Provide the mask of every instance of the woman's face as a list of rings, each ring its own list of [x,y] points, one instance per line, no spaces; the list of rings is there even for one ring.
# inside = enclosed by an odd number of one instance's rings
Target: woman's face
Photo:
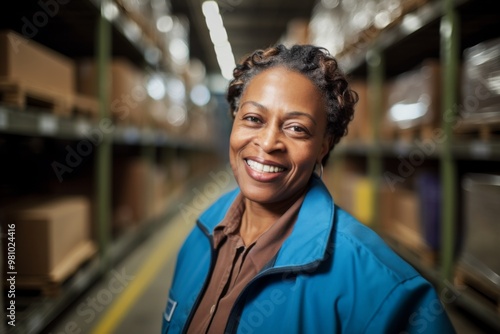
[[[248,199],[262,204],[281,203],[296,197],[306,186],[316,163],[321,161],[328,151],[329,138],[325,135],[327,118],[325,108],[325,100],[318,89],[309,78],[299,73],[288,70],[282,67],[275,67],[256,75],[248,84],[241,98],[239,108],[235,116],[230,139],[230,161],[236,179],[244,196]]]

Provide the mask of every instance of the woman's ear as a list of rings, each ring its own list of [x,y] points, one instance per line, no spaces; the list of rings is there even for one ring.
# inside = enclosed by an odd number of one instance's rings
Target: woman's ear
[[[319,156],[318,157],[316,160],[317,163],[321,164],[323,160],[323,158],[327,155],[330,150],[332,140],[330,135],[325,135],[322,142]]]

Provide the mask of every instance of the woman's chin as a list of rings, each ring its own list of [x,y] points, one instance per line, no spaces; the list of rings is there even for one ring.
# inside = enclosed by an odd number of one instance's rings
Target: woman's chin
[[[279,202],[283,198],[282,194],[273,187],[268,184],[261,185],[259,186],[239,183],[240,190],[245,198],[253,202],[261,204],[269,204]]]

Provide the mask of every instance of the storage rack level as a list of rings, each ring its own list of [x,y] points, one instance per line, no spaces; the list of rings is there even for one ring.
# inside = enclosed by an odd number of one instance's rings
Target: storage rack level
[[[475,299],[465,291],[459,290],[453,283],[455,265],[458,259],[455,251],[456,233],[459,223],[459,208],[457,194],[459,190],[459,175],[463,162],[472,161],[478,166],[497,166],[500,159],[500,142],[497,137],[486,140],[457,138],[452,128],[459,122],[458,108],[461,104],[459,95],[460,63],[464,50],[483,41],[499,37],[500,25],[500,14],[495,8],[495,1],[440,0],[430,1],[411,13],[413,21],[420,23],[412,28],[404,24],[404,19],[395,25],[383,31],[363,47],[353,48],[355,53],[344,55],[339,59],[341,65],[351,77],[367,79],[369,89],[381,93],[384,81],[414,68],[427,58],[440,59],[442,71],[442,84],[441,127],[445,140],[435,144],[433,151],[426,155],[426,160],[437,162],[443,194],[441,224],[442,238],[441,243],[440,262],[436,269],[425,265],[407,249],[388,240],[393,247],[439,288],[440,292],[451,292],[454,296],[453,303],[462,307],[496,331],[500,329],[500,316],[488,304]],[[381,183],[383,161],[400,157],[405,157],[419,149],[418,140],[414,140],[410,143],[385,141],[380,138],[380,132],[374,131],[376,136],[371,143],[352,141],[340,144],[334,153],[334,158],[340,161],[352,158],[366,158],[367,175],[371,178],[373,186]],[[385,107],[380,102],[371,100],[370,111],[372,128],[381,125]],[[380,217],[380,207],[375,204],[372,224],[379,228],[376,224]],[[374,191],[375,199],[371,202],[377,203],[378,192]]]

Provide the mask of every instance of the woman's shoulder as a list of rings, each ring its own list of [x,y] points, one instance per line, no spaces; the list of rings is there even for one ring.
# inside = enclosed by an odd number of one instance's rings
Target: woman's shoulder
[[[349,259],[360,266],[360,271],[366,271],[367,269],[376,270],[378,275],[385,273],[387,278],[400,282],[420,276],[418,272],[407,262],[391,249],[385,241],[370,227],[361,223],[349,213],[337,206],[335,208],[334,240],[334,248],[338,253],[336,258]],[[368,275],[373,274],[368,271]]]

